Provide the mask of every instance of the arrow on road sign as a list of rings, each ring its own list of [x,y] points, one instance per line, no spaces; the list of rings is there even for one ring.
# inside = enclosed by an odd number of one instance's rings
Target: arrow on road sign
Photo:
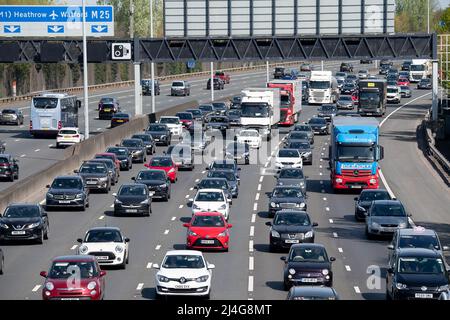
[[[64,26],[62,25],[49,25],[47,29],[48,31],[48,33],[64,33]]]
[[[5,26],[4,27],[4,33],[20,33],[21,31],[21,27],[18,25],[7,25]]]
[[[94,33],[106,33],[108,30],[108,26],[106,25],[92,25],[91,28],[91,32]]]

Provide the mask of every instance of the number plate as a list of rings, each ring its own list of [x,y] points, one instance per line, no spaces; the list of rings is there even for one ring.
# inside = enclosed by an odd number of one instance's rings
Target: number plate
[[[94,185],[98,183],[95,181],[87,181],[86,184],[90,185]]]
[[[126,209],[126,212],[129,213],[136,213],[139,211],[136,209]]]
[[[110,112],[112,110],[110,109],[104,109],[105,112]]]
[[[60,200],[59,203],[62,204],[69,204],[70,202],[71,201],[64,200]]]
[[[285,240],[285,243],[292,244],[300,243],[299,242],[299,240]]]
[[[425,293],[416,293],[415,296],[415,298],[429,298],[427,299],[433,298],[433,294],[429,293],[431,294]]]
[[[61,298],[61,300],[81,300],[78,298]]]
[[[122,123],[124,121],[122,120],[117,120],[116,122]]]
[[[350,188],[355,189],[360,189],[363,187],[359,185],[350,185]]]
[[[318,280],[315,278],[303,278],[302,277],[301,282],[308,283],[316,283]]]
[[[161,140],[157,138],[153,139],[156,141],[154,142],[159,142]]]
[[[204,244],[214,244],[214,240],[201,240],[201,243]]]
[[[108,260],[108,256],[96,256],[96,259],[99,260]]]
[[[178,289],[188,289],[191,287],[188,285],[175,285],[175,288]]]
[[[14,235],[25,235],[25,231],[12,231],[11,234]]]

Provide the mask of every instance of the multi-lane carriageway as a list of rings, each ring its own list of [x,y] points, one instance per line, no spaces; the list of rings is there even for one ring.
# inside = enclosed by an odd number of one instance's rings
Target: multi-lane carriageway
[[[66,211],[50,211],[50,239],[42,245],[19,243],[2,245],[5,255],[5,274],[0,277],[0,299],[40,299],[43,280],[39,275],[39,271],[47,269],[52,256],[74,253],[77,246],[76,239],[82,237],[89,228],[96,226],[118,226],[130,239],[130,263],[125,270],[108,270],[105,299],[154,299],[154,269],[150,269],[153,263],[160,263],[167,250],[184,248],[186,231],[182,224],[190,219],[191,213],[187,205],[188,201],[195,193],[193,186],[206,175],[205,164],[196,166],[193,172],[180,172],[178,182],[172,186],[172,199],[167,203],[154,201],[152,217],[113,217],[111,213],[113,200],[111,193],[118,190],[119,184],[108,194],[91,194],[91,206],[86,212]],[[230,251],[226,253],[205,252],[206,259],[216,265],[212,282],[212,299],[285,299],[286,295],[282,288],[282,253],[270,253],[268,243],[267,211],[268,203],[265,193],[271,191],[275,183],[270,167],[278,144],[274,138],[266,157],[257,164],[242,166],[240,194],[233,202],[230,215],[231,231]],[[305,166],[305,173],[308,177],[308,211],[314,221],[319,224],[316,230],[316,243],[324,243],[330,255],[337,258],[333,265],[334,286],[343,299],[384,299],[385,288],[384,284],[388,242],[383,240],[365,240],[364,225],[353,220],[355,194],[333,194],[330,185],[327,155],[329,136],[316,136],[312,166]],[[384,179],[383,187],[390,189],[393,194],[404,203],[416,225],[422,225],[435,229],[439,234],[444,245],[450,243],[450,219],[448,215],[450,196],[447,188],[423,156],[417,145],[415,129],[431,104],[430,91],[414,91],[412,99],[402,99],[401,105],[390,105],[386,116],[382,119],[381,142],[385,147],[385,158],[381,164]],[[236,94],[245,86],[263,85],[266,74],[262,72],[251,75],[234,76],[232,84],[222,95]],[[17,144],[16,149],[30,154],[25,157],[32,164],[34,158],[38,158],[27,145],[46,142],[48,150],[49,141],[24,139],[23,145]],[[367,272],[369,265],[378,267],[381,273],[380,286],[368,287],[366,282],[370,276]],[[121,172],[120,184],[129,182],[143,166],[136,164],[131,172]],[[209,91],[203,90],[204,82],[199,82],[197,90],[192,96],[202,101],[208,101]],[[317,106],[305,106],[300,121],[306,120],[317,112]],[[14,133],[3,134],[4,139],[14,140]],[[133,97],[122,98],[122,104],[126,105]],[[158,108],[167,107],[164,102],[159,102]],[[327,67],[335,70],[339,63]],[[158,147],[157,153],[162,153],[164,147]],[[130,94],[115,92],[118,96]],[[7,148],[14,148],[9,143]]]

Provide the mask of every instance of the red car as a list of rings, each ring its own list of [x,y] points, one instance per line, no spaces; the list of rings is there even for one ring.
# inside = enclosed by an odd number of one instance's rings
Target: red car
[[[410,84],[410,83],[409,79],[405,77],[402,77],[398,79],[397,85],[400,86],[409,86]]]
[[[179,112],[174,116],[177,116],[184,127],[187,129],[191,128],[191,127],[194,123],[194,118],[192,113],[188,112]]]
[[[218,71],[216,72],[215,73],[215,77],[221,79],[225,84],[229,84],[231,80],[231,79],[230,75],[225,73],[222,71]]]
[[[148,164],[143,165],[150,169],[164,170],[172,183],[175,183],[177,180],[178,167],[173,160],[171,156],[156,156],[152,158],[151,158]]]
[[[108,153],[104,152],[106,153],[100,153],[96,154],[94,158],[97,159],[109,159],[113,160],[118,171],[120,171],[120,161],[117,157],[116,154],[112,153]]]
[[[354,105],[358,104],[359,100],[359,95],[358,91],[356,91],[352,93],[352,100]]]
[[[229,245],[229,229],[232,228],[232,224],[229,224],[221,213],[217,212],[201,212],[193,215],[190,222],[182,225],[188,229],[187,234],[187,241],[186,246],[188,250],[192,249],[196,250],[203,249],[212,249],[228,251]]]
[[[61,256],[53,259],[49,272],[41,271],[40,275],[46,279],[42,291],[42,298],[45,300],[103,300],[105,289],[105,278],[106,272],[101,270],[95,257],[87,255],[77,255],[75,256]]]

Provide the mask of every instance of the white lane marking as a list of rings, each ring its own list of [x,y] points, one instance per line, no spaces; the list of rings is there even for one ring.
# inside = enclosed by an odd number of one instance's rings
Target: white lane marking
[[[351,272],[351,267],[349,265],[345,265],[345,269],[349,272]]]
[[[261,176],[259,182],[262,183],[264,178],[264,176]]]
[[[253,252],[254,248],[253,250],[254,243],[253,240],[250,240],[249,243],[249,252]]]
[[[174,217],[171,218],[171,221],[175,221],[176,219],[175,215]]]
[[[321,149],[325,151],[325,148],[323,148]]]
[[[27,155],[23,154],[20,156],[22,158],[26,156]]]
[[[164,235],[167,235],[169,233],[169,229],[167,229],[164,231]]]
[[[354,288],[355,292],[359,294],[360,292],[361,294],[359,287],[358,286],[354,286]]]
[[[155,248],[155,250],[160,250],[161,246],[162,245],[157,245]]]
[[[271,157],[269,157],[268,156],[267,161],[270,161],[271,159]]]
[[[182,209],[184,205],[180,205],[179,208],[180,209]]]
[[[147,269],[151,269],[152,267],[152,262],[148,262],[147,266],[146,267]]]
[[[201,179],[196,179],[195,181],[197,184],[200,180]]]
[[[97,128],[96,131],[98,131],[102,130],[102,128]]]
[[[256,214],[252,214],[251,223],[255,223],[256,219]]]
[[[335,232],[333,232],[333,236],[334,238],[338,238],[338,234]]]
[[[79,245],[74,245],[69,249],[71,250],[75,250],[78,246]]]
[[[321,176],[324,174],[321,172],[318,174]]]
[[[101,216],[97,219],[102,220],[106,217],[103,215]]]
[[[21,140],[19,139],[15,139],[15,142],[19,142]]]
[[[249,257],[249,270],[252,271],[254,270],[254,259],[253,257]]]
[[[321,180],[320,183],[321,184],[323,184],[325,182]]]
[[[37,292],[41,286],[42,285],[36,285],[32,290],[32,292]]]
[[[321,153],[321,156],[324,156],[324,153]]]
[[[328,207],[325,208],[326,211],[330,211],[330,208]]]
[[[322,165],[318,166],[322,169],[324,167]]]
[[[264,167],[267,168],[269,166],[269,162],[266,162]]]
[[[186,195],[185,198],[188,199],[190,195]]]
[[[204,174],[206,171],[205,170],[200,173]]]
[[[252,237],[254,236],[254,226],[251,226],[250,229],[249,235]]]
[[[194,188],[192,187],[188,190],[193,191]]]
[[[41,150],[39,149],[35,149],[34,152],[39,152]]]
[[[53,147],[53,144],[49,144],[48,147]]]
[[[136,290],[140,291],[140,289],[141,291],[144,285],[144,283],[139,283],[137,286]]]
[[[324,159],[320,159],[321,163],[323,160]]]
[[[333,219],[329,219],[329,221],[332,225],[334,223]]]
[[[322,200],[327,201],[327,198],[325,197],[322,198],[324,199]]]
[[[386,189],[391,197],[391,198],[395,198],[395,195],[388,184],[382,172],[381,167],[379,170],[379,174],[382,181]]]
[[[257,191],[261,191],[261,184],[258,184]]]
[[[258,201],[260,197],[260,193],[256,193],[255,200],[256,201]]]
[[[257,209],[258,204],[256,203],[254,203],[253,210],[256,211]]]
[[[342,248],[338,248],[338,252],[343,253],[343,249]]]
[[[322,193],[325,193],[325,190],[321,190]]]
[[[254,278],[253,276],[249,276],[248,281],[248,290],[249,292],[253,292],[253,282]]]

